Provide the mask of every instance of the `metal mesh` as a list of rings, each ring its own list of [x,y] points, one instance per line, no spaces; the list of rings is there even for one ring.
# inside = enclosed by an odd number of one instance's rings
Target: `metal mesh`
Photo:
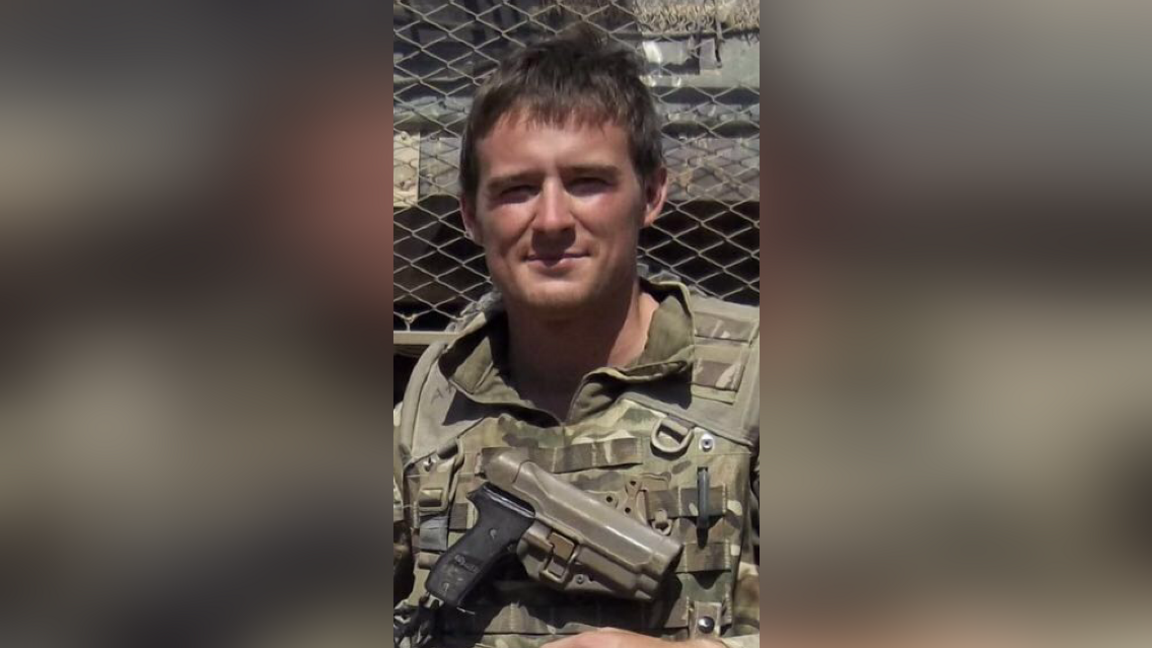
[[[474,90],[500,60],[515,49],[557,33],[577,21],[593,24],[613,38],[638,49],[650,63],[647,78],[665,122],[663,133],[671,184],[665,213],[640,235],[641,261],[654,270],[670,271],[706,293],[747,304],[759,303],[759,4],[737,0],[617,0],[609,3],[586,0],[448,1],[398,0],[394,1],[395,247],[394,331],[399,333],[443,331],[455,315],[490,289],[481,249],[466,239],[456,199],[461,134]]]

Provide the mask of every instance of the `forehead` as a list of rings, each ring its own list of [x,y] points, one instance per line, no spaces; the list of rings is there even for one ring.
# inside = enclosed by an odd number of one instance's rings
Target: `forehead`
[[[538,166],[603,165],[627,166],[630,159],[629,137],[625,130],[613,120],[587,120],[571,117],[559,122],[534,118],[519,111],[501,117],[486,136],[478,141],[476,149],[482,178],[495,173],[524,171]]]

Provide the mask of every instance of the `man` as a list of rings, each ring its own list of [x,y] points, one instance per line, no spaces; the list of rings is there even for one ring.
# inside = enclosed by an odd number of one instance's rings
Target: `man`
[[[484,482],[483,462],[501,448],[517,448],[538,464],[635,519],[683,543],[683,551],[653,602],[643,603],[552,590],[531,579],[515,559],[496,567],[459,610],[445,606],[437,610],[430,637],[437,646],[517,646],[654,648],[676,642],[694,646],[759,646],[758,525],[759,437],[758,311],[690,294],[680,283],[641,280],[637,266],[638,231],[658,218],[667,190],[658,119],[636,55],[585,30],[527,48],[503,63],[476,96],[464,135],[461,160],[462,214],[471,239],[482,245],[500,300],[463,324],[455,343],[431,347],[415,371],[396,416],[394,533],[397,597],[411,590],[396,611],[397,630],[406,634],[411,615],[427,600],[427,578],[437,559],[476,524],[477,513],[465,496]]]

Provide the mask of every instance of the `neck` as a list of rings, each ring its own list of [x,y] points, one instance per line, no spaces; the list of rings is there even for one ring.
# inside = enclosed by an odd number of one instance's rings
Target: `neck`
[[[641,354],[647,340],[648,327],[658,303],[643,291],[637,281],[617,299],[594,308],[587,308],[565,318],[547,319],[533,312],[508,304],[511,368],[514,381],[522,396],[564,421],[570,403],[584,376],[598,368],[628,365]]]

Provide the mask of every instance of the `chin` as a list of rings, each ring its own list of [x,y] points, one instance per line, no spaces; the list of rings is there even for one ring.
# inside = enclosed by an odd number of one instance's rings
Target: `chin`
[[[554,315],[561,316],[578,312],[589,306],[589,296],[586,291],[570,286],[549,289],[540,287],[520,293],[518,301],[524,306],[542,316]]]

